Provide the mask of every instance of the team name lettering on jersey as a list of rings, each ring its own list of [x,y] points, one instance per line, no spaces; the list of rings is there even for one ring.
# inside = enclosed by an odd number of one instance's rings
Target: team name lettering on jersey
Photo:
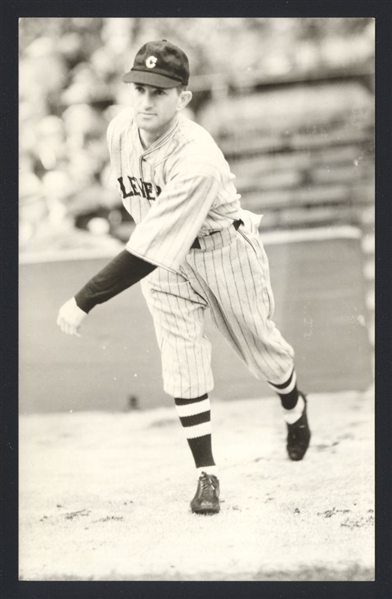
[[[154,189],[153,185],[149,182],[144,181],[140,178],[128,176],[125,178],[121,176],[116,180],[118,181],[123,198],[135,196],[140,196],[145,198],[148,200],[155,200],[160,194],[162,190],[159,186],[155,185],[156,195],[155,197],[154,193]]]

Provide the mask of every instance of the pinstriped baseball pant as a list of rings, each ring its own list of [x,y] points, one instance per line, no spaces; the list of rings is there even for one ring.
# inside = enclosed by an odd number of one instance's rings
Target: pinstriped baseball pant
[[[270,281],[268,259],[258,235],[242,225],[237,231],[232,227],[199,239],[201,249],[190,250],[178,275],[159,267],[142,281],[142,289],[152,316],[161,353],[164,391],[172,396],[187,399],[198,397],[211,391],[214,385],[211,367],[211,345],[204,332],[205,311],[209,308],[214,322],[232,348],[256,378],[279,384],[286,381],[293,368],[294,350],[285,340],[273,322],[274,302]]]

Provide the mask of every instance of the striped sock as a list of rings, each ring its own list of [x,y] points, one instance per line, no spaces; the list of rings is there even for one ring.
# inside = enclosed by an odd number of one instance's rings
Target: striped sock
[[[217,470],[212,453],[211,420],[210,401],[207,394],[197,398],[189,399],[175,398],[175,406],[182,425],[199,474],[203,471],[209,474],[217,474]]]
[[[268,380],[268,385],[278,394],[281,400],[282,405],[285,410],[292,410],[296,406],[299,396],[297,386],[297,377],[294,367],[291,373],[283,382],[279,383],[273,383]]]

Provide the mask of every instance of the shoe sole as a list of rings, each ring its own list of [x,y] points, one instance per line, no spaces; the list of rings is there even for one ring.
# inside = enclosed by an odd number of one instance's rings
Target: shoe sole
[[[307,448],[303,454],[293,454],[288,452],[288,456],[291,461],[300,461],[304,458],[307,451]]]
[[[205,508],[205,509],[196,510],[192,510],[192,513],[200,515],[213,515],[219,513],[220,509]]]
[[[211,504],[202,504],[200,507],[196,508],[191,508],[192,513],[201,514],[214,514],[219,512],[220,510],[220,506],[215,506]]]

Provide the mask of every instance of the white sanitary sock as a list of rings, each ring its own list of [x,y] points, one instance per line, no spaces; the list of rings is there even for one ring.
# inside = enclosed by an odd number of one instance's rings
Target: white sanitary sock
[[[296,406],[292,409],[288,410],[283,408],[283,415],[284,419],[287,424],[294,424],[301,417],[305,407],[305,403],[303,398],[300,393],[298,399]]]

